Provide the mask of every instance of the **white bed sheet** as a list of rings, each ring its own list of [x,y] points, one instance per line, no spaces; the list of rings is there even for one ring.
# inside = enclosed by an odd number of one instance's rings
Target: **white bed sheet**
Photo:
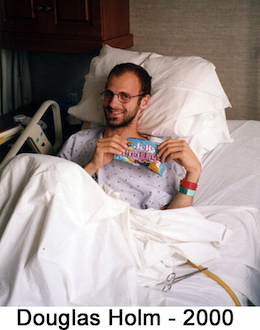
[[[259,217],[258,213],[259,197],[254,194],[259,188],[258,161],[252,155],[259,146],[259,122],[230,122],[230,129],[235,140],[232,145],[219,146],[215,150],[205,157],[203,173],[200,180],[194,207],[177,211],[134,211],[124,201],[104,193],[88,175],[75,164],[52,157],[37,155],[17,157],[13,164],[15,171],[6,171],[1,179],[0,232],[3,236],[0,243],[1,259],[1,275],[0,305],[133,305],[160,306],[164,305],[181,306],[217,306],[235,305],[223,288],[202,273],[178,283],[167,294],[161,291],[164,283],[155,284],[162,281],[170,271],[176,270],[178,275],[194,269],[187,265],[181,265],[188,258],[207,267],[229,285],[244,305],[249,300],[256,305],[260,305],[260,286]],[[242,203],[236,195],[238,187],[247,188],[250,182],[250,196]],[[247,169],[250,158],[250,170],[240,175],[240,169]],[[230,182],[226,189],[222,188],[221,180]],[[136,270],[140,265],[147,270],[141,272]],[[57,170],[51,171],[53,163]],[[167,230],[160,230],[166,225]],[[226,191],[230,186],[230,194]],[[248,194],[238,192],[243,196]],[[150,222],[151,214],[154,220]],[[175,216],[173,227],[172,220]]]
[[[222,208],[226,206],[226,210],[232,209],[232,206],[248,206],[260,211],[260,122],[256,121],[229,120],[228,125],[231,136],[234,140],[233,143],[220,145],[212,151],[205,155],[203,159],[203,169],[201,177],[199,181],[199,187],[194,199],[194,207],[199,209],[203,206],[208,206],[210,211],[213,204],[218,207],[216,209],[216,216],[212,215],[212,219],[218,218],[218,221],[225,221],[226,217],[219,219]],[[259,273],[250,267],[244,266],[229,258],[223,262],[223,259],[210,261],[204,266],[208,266],[210,270],[226,282],[232,288],[243,304],[247,303],[247,298],[257,305],[260,305],[260,277]],[[215,294],[204,294],[198,296],[194,295],[194,287],[200,288],[201,292],[206,291],[215,286],[210,279],[205,279],[205,287],[198,279],[192,278],[190,287],[188,281],[178,283],[178,287],[174,288],[173,296],[179,293],[181,297],[183,292],[190,292],[190,298],[195,305],[200,304],[210,304],[210,296],[213,298]],[[250,223],[244,218],[245,221],[243,225],[243,213],[238,212],[231,225],[236,234],[232,237],[240,243],[240,252],[247,251],[247,248],[254,245],[250,236],[249,229]],[[256,251],[252,250],[248,255],[248,259],[254,257],[259,266],[260,259],[259,252],[259,245],[257,242],[258,247]],[[242,286],[242,281],[247,289],[247,293],[238,290],[238,281]],[[214,290],[215,293],[219,290],[219,294],[226,294],[221,287],[217,285]],[[260,223],[259,213],[257,214],[255,226],[259,227]],[[259,234],[259,229],[256,229],[256,238],[259,243]],[[247,232],[247,238],[243,236]],[[182,299],[181,303],[186,303]]]
[[[215,209],[216,213],[211,215],[211,219],[226,223],[231,221],[230,225],[234,232],[233,239],[240,243],[237,250],[232,251],[233,255],[240,253],[247,253],[248,260],[253,257],[259,268],[260,259],[259,250],[259,240],[260,236],[259,232],[260,220],[258,211],[255,216],[256,220],[254,226],[256,226],[255,231],[256,239],[254,244],[250,232],[251,222],[239,210],[232,220],[225,216],[222,210],[232,210],[232,206],[244,206],[251,207],[256,210],[260,210],[260,121],[229,120],[228,125],[231,136],[234,140],[231,144],[221,144],[212,151],[205,155],[202,161],[203,165],[203,169],[201,177],[199,181],[199,187],[194,199],[194,206],[199,210],[203,207],[208,206],[209,211]],[[260,306],[260,276],[259,272],[249,266],[243,265],[233,258],[231,253],[227,259],[212,260],[205,265],[229,285],[239,298],[242,304],[247,304],[247,298],[256,305]],[[225,305],[229,304],[226,292],[217,284],[208,278],[203,278],[204,282],[200,281],[201,275],[178,283],[178,287],[174,287],[166,300],[161,303],[168,305],[182,304],[209,305],[220,304]],[[186,302],[182,292],[186,292],[189,297]],[[244,291],[239,289],[239,284],[247,289]],[[256,251],[253,247],[255,243],[257,247]],[[251,253],[246,249],[252,248]],[[217,207],[212,208],[213,204]],[[191,268],[186,266],[189,271]]]
[[[228,125],[231,136],[234,140],[232,144],[220,144],[211,152],[207,153],[202,162],[203,164],[203,171],[199,183],[199,188],[194,199],[194,205],[243,205],[255,207],[260,209],[260,121],[229,120]]]

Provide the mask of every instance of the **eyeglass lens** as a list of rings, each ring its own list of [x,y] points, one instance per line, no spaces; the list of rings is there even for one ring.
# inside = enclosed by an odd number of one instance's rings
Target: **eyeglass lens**
[[[105,91],[103,94],[103,98],[108,101],[112,100],[113,96],[115,95],[117,96],[119,101],[123,103],[126,103],[130,101],[131,100],[131,96],[126,93],[122,92],[121,92],[117,94],[112,93],[114,92],[109,91]]]

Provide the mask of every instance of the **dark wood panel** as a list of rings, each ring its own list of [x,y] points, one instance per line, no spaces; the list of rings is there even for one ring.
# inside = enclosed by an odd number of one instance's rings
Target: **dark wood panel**
[[[76,1],[66,0],[57,0],[57,20],[66,21],[89,21],[90,17],[89,6],[89,0],[80,0]]]
[[[103,35],[104,39],[109,39],[115,36],[125,35],[129,33],[129,0],[115,0],[112,4],[107,1],[103,0],[102,5],[102,16],[101,18],[103,26]]]
[[[2,30],[11,31],[15,31],[13,32],[20,31],[27,32],[33,31],[38,32],[39,23],[38,20],[37,13],[35,9],[35,0],[18,0],[20,1],[12,0],[3,0],[1,4],[1,10],[0,21]]]
[[[53,33],[58,34],[75,35],[79,35],[83,37],[102,37],[100,6],[100,1],[104,0],[77,0],[77,5],[76,4],[73,10],[71,5],[76,3],[75,1],[71,1],[72,2],[67,9],[66,3],[70,2],[70,0],[59,0],[57,3],[57,16],[55,24]],[[71,9],[71,12],[68,11]]]
[[[133,44],[133,37],[129,31],[129,0],[36,0],[2,0],[1,6],[0,37],[1,47],[4,48],[32,50],[69,52],[74,53],[90,53],[100,49],[103,44],[108,44],[123,48],[131,47]]]
[[[5,10],[4,11],[4,19],[17,18],[31,18],[31,19],[35,18],[35,11],[34,13],[35,1],[33,0],[1,0],[3,1]]]
[[[33,38],[30,34],[30,36],[24,33],[17,34],[14,36],[7,32],[3,34],[0,41],[2,48],[12,49],[16,49],[33,51],[56,52],[67,53],[90,54],[97,54],[100,50],[103,45],[107,44],[113,47],[122,48],[122,49],[130,47],[133,45],[133,35],[129,34],[115,38],[110,39],[105,41],[101,38],[89,38],[85,40],[79,37],[70,38],[69,36],[57,36],[41,35],[35,34]]]

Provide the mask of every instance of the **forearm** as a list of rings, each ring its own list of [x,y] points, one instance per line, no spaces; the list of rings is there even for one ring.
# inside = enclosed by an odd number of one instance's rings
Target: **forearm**
[[[192,206],[193,202],[193,198],[192,196],[188,196],[183,194],[179,192],[177,194],[170,204],[169,204],[164,208],[162,209],[169,209],[182,208]]]
[[[165,209],[170,209],[187,207],[192,206],[193,202],[193,196],[186,195],[180,192],[178,192],[174,199],[173,199],[171,203],[166,206]],[[200,171],[196,173],[187,173],[184,179],[190,182],[197,183],[199,179],[200,173]]]
[[[185,140],[167,139],[158,146],[159,151],[157,154],[158,158],[160,158],[162,162],[167,161],[167,162],[174,161],[185,168],[186,172],[185,180],[196,184],[199,179],[201,171],[201,164],[197,157],[193,152]],[[181,192],[178,192],[176,196],[172,202],[162,209],[169,208],[179,208],[191,206],[193,202],[193,191],[187,191],[186,188],[189,190],[188,187],[182,187]]]
[[[89,175],[93,177],[98,170],[98,168],[90,162],[91,163],[86,164],[84,168],[84,169]]]

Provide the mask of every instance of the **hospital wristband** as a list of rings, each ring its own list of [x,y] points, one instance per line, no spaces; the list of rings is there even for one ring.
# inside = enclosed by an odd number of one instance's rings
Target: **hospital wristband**
[[[179,189],[179,192],[183,194],[188,196],[192,196],[193,198],[194,194],[195,196],[196,190],[193,190],[185,188],[181,185]]]
[[[180,181],[180,185],[181,184],[183,188],[194,190],[196,190],[198,185],[196,184],[198,183],[191,182],[183,179],[183,180]]]

